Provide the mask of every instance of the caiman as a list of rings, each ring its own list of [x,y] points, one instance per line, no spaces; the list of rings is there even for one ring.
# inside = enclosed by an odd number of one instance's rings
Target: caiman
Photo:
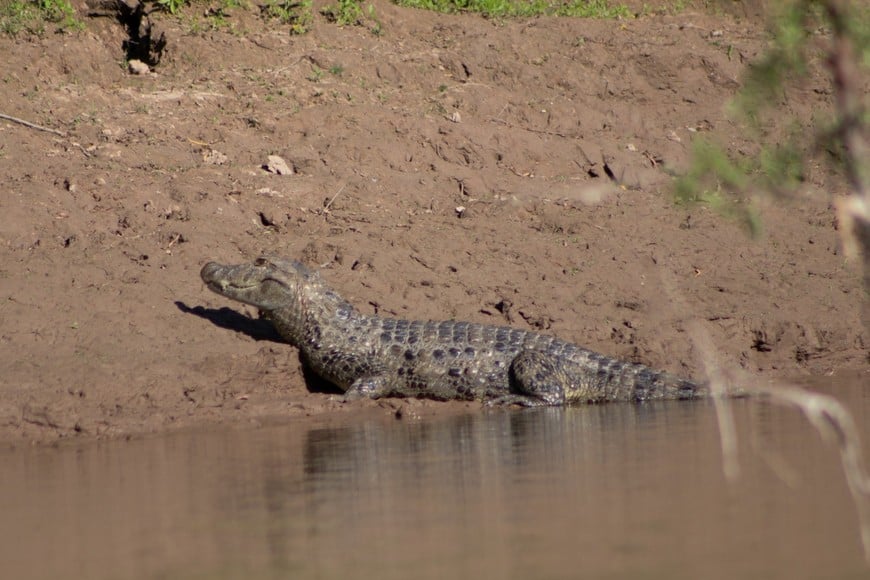
[[[303,363],[318,375],[340,388],[348,399],[364,397],[419,397],[443,400],[458,399],[531,406],[628,401],[637,402],[668,399],[690,399],[710,396],[709,387],[642,365],[621,361],[551,336],[523,329],[459,321],[418,321],[363,315],[324,282],[319,273],[296,261],[277,257],[261,257],[252,263],[237,265],[205,264],[200,274],[209,289],[223,296],[257,307],[286,341],[300,350]]]

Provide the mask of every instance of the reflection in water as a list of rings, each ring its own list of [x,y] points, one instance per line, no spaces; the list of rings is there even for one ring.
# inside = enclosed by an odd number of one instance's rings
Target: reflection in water
[[[732,486],[723,480],[715,416],[709,403],[618,404],[561,409],[495,410],[420,422],[378,420],[340,427],[304,430],[294,424],[259,429],[182,433],[160,438],[57,449],[22,449],[0,454],[0,578],[639,578],[797,578],[866,577],[854,512],[835,456],[793,411],[736,401],[739,433],[761,424],[765,448],[800,476],[795,486],[789,487],[743,443],[743,478]],[[860,425],[870,405],[856,383],[849,401]]]

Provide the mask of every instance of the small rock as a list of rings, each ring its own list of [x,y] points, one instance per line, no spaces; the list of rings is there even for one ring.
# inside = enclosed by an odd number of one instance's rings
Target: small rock
[[[164,210],[161,214],[163,218],[168,220],[187,221],[190,219],[190,211],[177,204],[172,204]]]
[[[128,69],[131,74],[140,75],[144,75],[150,73],[150,67],[145,63],[137,59],[133,59],[128,62]]]
[[[263,167],[266,171],[279,175],[293,175],[295,172],[291,166],[289,166],[285,160],[279,156],[275,155],[268,155],[267,162]]]
[[[223,153],[213,149],[209,149],[208,151],[203,154],[203,159],[204,163],[211,165],[224,165],[228,159],[227,155],[223,154]]]

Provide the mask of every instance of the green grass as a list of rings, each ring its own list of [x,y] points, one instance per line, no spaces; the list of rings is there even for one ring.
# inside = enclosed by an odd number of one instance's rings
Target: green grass
[[[162,9],[172,14],[176,14],[186,3],[186,0],[157,0],[156,4]]]
[[[334,4],[328,5],[320,10],[321,14],[325,16],[329,21],[334,22],[340,26],[357,25],[362,22],[364,13],[360,0],[337,0]]]
[[[470,12],[479,13],[489,17],[525,17],[543,15],[594,18],[631,18],[633,13],[624,5],[606,0],[392,0],[398,5],[449,13]],[[0,33],[13,36],[22,33],[42,35],[53,25],[58,32],[71,31],[84,29],[84,23],[77,19],[70,0],[0,0]],[[310,30],[313,18],[312,0],[264,0],[260,8],[264,17],[277,19],[290,26],[293,34],[303,34]],[[370,29],[375,34],[381,34],[381,25],[371,5],[365,5],[363,0],[335,0],[319,10],[327,19],[341,26],[371,24]],[[210,28],[224,28],[228,26],[227,20],[228,10],[238,8],[249,9],[253,5],[245,0],[219,0],[218,7],[211,10]],[[200,0],[154,0],[155,6],[171,14],[178,14],[184,7]]]
[[[176,14],[185,6],[191,3],[193,0],[154,0],[154,4],[162,10],[170,13],[171,14]],[[242,8],[246,6],[246,2],[243,0],[221,0],[218,6],[209,8],[212,11],[225,11],[232,8]]]
[[[290,26],[292,34],[304,34],[310,29],[313,19],[312,4],[312,0],[267,0],[262,9],[267,16],[278,19],[281,22]]]
[[[47,24],[54,24],[60,32],[80,30],[84,28],[84,24],[76,18],[76,14],[69,0],[0,0],[0,33],[13,36],[23,33],[41,35],[45,33]]]
[[[634,15],[626,6],[603,0],[570,0],[564,1],[552,0],[393,0],[398,5],[450,13],[461,12],[475,12],[492,17],[525,17],[543,15],[609,19],[616,18],[629,18]]]
[[[320,13],[329,21],[341,26],[362,26],[370,24],[368,29],[374,34],[379,36],[382,32],[382,26],[375,12],[374,6],[369,4],[364,8],[363,4],[365,0],[336,0],[335,2],[320,9]]]

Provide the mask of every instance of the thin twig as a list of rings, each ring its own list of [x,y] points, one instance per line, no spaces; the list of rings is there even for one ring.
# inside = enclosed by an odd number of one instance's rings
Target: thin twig
[[[337,198],[342,192],[347,184],[343,184],[336,194],[330,199],[324,207],[323,211],[328,212],[330,207]]]
[[[735,421],[728,396],[739,391],[728,387],[729,382],[717,360],[715,347],[710,336],[698,321],[690,321],[688,331],[694,345],[700,352],[700,360],[712,394],[719,427],[723,462],[723,471],[727,479],[732,482],[739,478],[740,470],[737,449],[737,435]],[[671,302],[681,312],[691,312],[672,275],[665,270],[661,277],[662,285]]]
[[[0,114],[0,119],[4,119],[36,130],[47,132],[66,138],[66,134],[60,131],[50,128],[38,125],[25,120],[1,113]]]
[[[721,369],[715,355],[716,351],[711,338],[703,329],[699,321],[693,321],[689,327],[689,334],[695,346],[700,352],[700,358],[714,398],[714,408],[716,412],[720,435],[720,444],[722,449],[723,471],[727,479],[732,483],[740,477],[740,467],[737,450],[737,433],[735,421],[729,398],[728,381]],[[667,292],[673,296],[676,292],[674,288],[670,288],[666,286]]]

